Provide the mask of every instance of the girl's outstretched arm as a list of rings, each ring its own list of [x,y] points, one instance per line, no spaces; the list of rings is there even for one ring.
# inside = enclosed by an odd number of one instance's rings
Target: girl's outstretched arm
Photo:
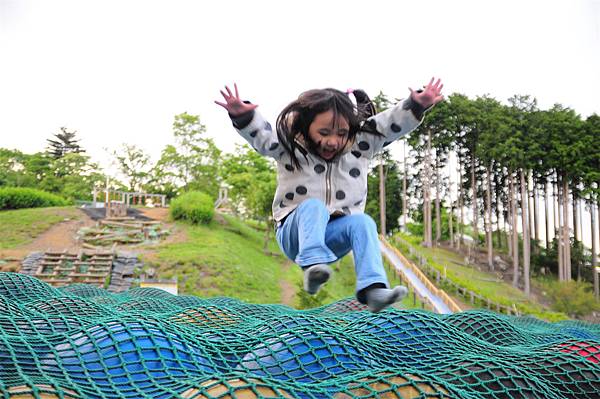
[[[424,86],[423,90],[416,91],[409,88],[410,92],[410,97],[394,106],[367,119],[363,128],[364,133],[360,132],[357,136],[356,142],[357,150],[363,156],[369,159],[389,144],[412,131],[422,122],[424,112],[444,99],[441,93],[443,86],[440,79],[434,82],[434,78],[432,78],[427,86]]]
[[[238,89],[236,84],[234,82],[234,94],[227,85],[225,88],[226,92],[219,90],[225,101],[226,102],[214,101],[214,102],[219,105],[226,109],[231,116],[236,117],[246,113],[253,110],[259,106],[257,105],[243,102],[240,98]]]
[[[263,155],[271,157],[277,160],[282,156],[282,149],[279,144],[277,135],[270,124],[255,110],[258,105],[243,101],[240,98],[238,89],[236,84],[234,84],[234,92],[227,86],[225,86],[225,91],[220,91],[225,101],[216,101],[214,102],[227,110],[232,121],[234,127],[243,138],[258,152]]]

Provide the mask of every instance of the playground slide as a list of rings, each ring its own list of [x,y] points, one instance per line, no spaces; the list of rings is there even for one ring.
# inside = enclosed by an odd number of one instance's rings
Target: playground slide
[[[396,270],[401,271],[404,276],[409,280],[408,283],[416,291],[419,296],[428,300],[432,305],[436,313],[445,314],[449,314],[453,313],[447,304],[436,293],[432,292],[420,278],[408,267],[404,263],[394,252],[394,251],[387,246],[380,240],[380,245],[382,253],[387,260],[391,263]]]

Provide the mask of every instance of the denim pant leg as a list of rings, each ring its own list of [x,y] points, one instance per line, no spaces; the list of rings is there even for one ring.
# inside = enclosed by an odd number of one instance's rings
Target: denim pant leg
[[[277,229],[276,236],[278,242],[281,249],[287,257],[302,267],[320,263],[331,263],[339,259],[325,244],[325,234],[330,217],[327,209],[322,201],[315,199],[307,199],[300,204],[293,212],[288,215],[283,225]]]
[[[389,288],[389,284],[383,264],[379,240],[376,225],[370,216],[363,214],[355,214],[337,218],[331,221],[327,226],[325,243],[334,253],[337,257],[341,257],[352,249],[355,265],[357,298],[364,303],[365,299],[362,290],[374,284],[381,284],[381,288]]]

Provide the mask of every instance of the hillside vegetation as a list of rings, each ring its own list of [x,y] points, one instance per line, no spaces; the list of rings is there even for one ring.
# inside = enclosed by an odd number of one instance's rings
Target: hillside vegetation
[[[67,219],[74,219],[81,216],[81,212],[76,207],[51,207],[49,208],[34,208],[14,210],[6,210],[0,211],[0,249],[10,249],[30,243],[38,236],[52,226]]]
[[[354,296],[355,277],[352,259],[349,255],[333,265],[334,274],[318,296],[309,298],[302,292],[302,273],[299,267],[283,256],[272,238],[267,249],[271,254],[264,253],[264,227],[252,227],[243,221],[227,215],[221,215],[207,225],[193,225],[177,222],[176,226],[186,237],[182,242],[159,245],[154,252],[143,255],[143,259],[147,265],[156,268],[159,276],[166,278],[177,277],[181,293],[204,297],[223,296],[232,297],[255,303],[285,303],[294,307],[316,306],[333,302],[340,299]],[[408,297],[401,306],[410,307],[415,306]],[[394,275],[389,275],[391,282],[398,285],[399,281]]]

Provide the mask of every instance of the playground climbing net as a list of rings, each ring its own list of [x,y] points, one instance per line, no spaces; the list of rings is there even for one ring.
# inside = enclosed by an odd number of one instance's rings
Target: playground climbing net
[[[485,311],[466,311],[445,316],[423,311],[389,309],[374,315],[351,298],[315,309],[302,311],[281,305],[258,305],[222,297],[206,299],[190,296],[176,296],[153,288],[135,288],[116,295],[98,287],[81,284],[55,288],[31,276],[0,272],[0,397],[7,398],[333,398],[339,399],[384,398],[540,398],[600,398],[600,326],[576,321],[549,323],[530,317],[507,316]]]

